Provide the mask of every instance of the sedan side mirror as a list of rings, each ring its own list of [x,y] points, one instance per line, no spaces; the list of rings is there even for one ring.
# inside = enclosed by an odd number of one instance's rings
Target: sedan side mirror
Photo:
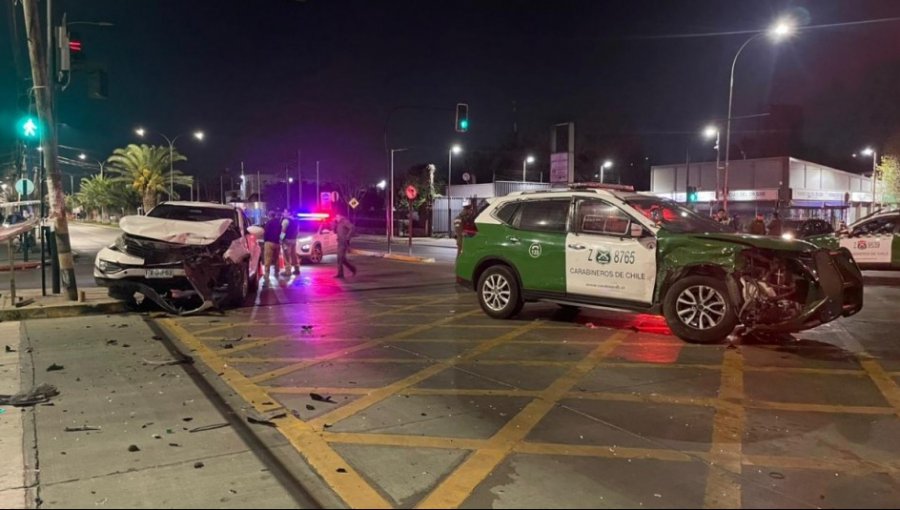
[[[247,230],[250,234],[255,236],[256,237],[260,237],[264,236],[264,230],[262,227],[256,226],[250,226]]]
[[[630,236],[633,238],[639,238],[643,237],[644,233],[644,229],[642,225],[635,223],[631,223],[630,228]]]

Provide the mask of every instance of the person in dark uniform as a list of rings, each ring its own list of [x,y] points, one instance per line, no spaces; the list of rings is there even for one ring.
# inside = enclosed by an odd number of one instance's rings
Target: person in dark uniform
[[[335,218],[335,231],[337,235],[338,248],[337,259],[338,272],[335,277],[342,279],[344,278],[344,267],[348,267],[354,276],[358,273],[356,268],[347,258],[347,252],[349,248],[349,243],[354,231],[354,226],[346,217],[341,214],[337,214]]]
[[[293,275],[300,275],[300,267],[299,257],[297,253],[297,241],[299,230],[299,226],[296,220],[292,218],[290,212],[286,209],[283,213],[282,222],[281,245],[283,255],[285,263],[285,269],[281,276],[291,276],[291,266],[293,266]]]
[[[273,210],[269,212],[267,221],[264,226],[264,259],[265,269],[264,274],[265,282],[267,282],[271,271],[272,265],[276,263],[276,272],[279,254],[280,238],[282,230],[282,223],[277,212]]]
[[[773,217],[772,221],[768,224],[768,235],[780,237],[783,232],[783,228],[779,213],[777,211],[773,213]]]
[[[766,226],[762,214],[758,213],[755,219],[750,223],[749,228],[749,233],[753,235],[766,235]]]

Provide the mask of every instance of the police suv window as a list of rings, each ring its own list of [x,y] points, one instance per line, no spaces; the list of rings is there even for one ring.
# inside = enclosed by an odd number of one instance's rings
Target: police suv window
[[[589,234],[612,235],[620,236],[628,234],[631,218],[619,208],[601,201],[591,200],[579,201],[576,216],[576,231],[582,233]]]
[[[894,234],[896,223],[896,217],[887,217],[872,220],[859,226],[854,230],[853,235]]]
[[[520,204],[520,202],[512,202],[503,205],[494,213],[495,217],[501,221],[509,225],[512,225]]]
[[[516,227],[523,230],[550,232],[558,232],[562,233],[566,232],[567,220],[571,201],[567,200],[535,200],[522,202],[519,208],[519,214]]]

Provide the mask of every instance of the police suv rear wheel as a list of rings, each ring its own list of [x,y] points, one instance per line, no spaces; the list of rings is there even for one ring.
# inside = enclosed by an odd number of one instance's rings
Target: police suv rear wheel
[[[668,290],[663,302],[663,310],[668,326],[676,336],[686,341],[696,343],[715,343],[724,340],[733,330],[738,322],[730,300],[725,282],[721,279],[708,276],[693,275],[679,280]]]
[[[322,248],[320,244],[316,244],[312,250],[309,258],[311,263],[316,264],[321,263],[323,259],[323,255]]]
[[[477,290],[480,306],[487,315],[497,319],[508,319],[518,314],[524,305],[516,277],[507,266],[497,265],[486,269],[479,279]]]

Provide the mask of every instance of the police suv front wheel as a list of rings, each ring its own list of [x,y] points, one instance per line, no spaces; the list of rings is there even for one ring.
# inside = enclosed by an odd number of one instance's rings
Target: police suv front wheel
[[[663,310],[668,326],[676,336],[686,341],[696,343],[715,343],[724,340],[733,330],[737,323],[736,315],[728,295],[727,287],[723,280],[708,276],[693,275],[678,280],[667,292],[663,302]]]
[[[480,306],[487,315],[497,319],[508,319],[518,314],[524,305],[516,277],[507,266],[497,265],[486,269],[479,279],[477,291]]]

